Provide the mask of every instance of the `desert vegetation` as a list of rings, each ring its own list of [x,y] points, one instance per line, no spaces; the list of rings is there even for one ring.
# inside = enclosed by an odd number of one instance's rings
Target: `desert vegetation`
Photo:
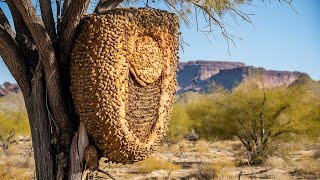
[[[280,87],[269,89],[263,87],[263,81],[258,74],[256,77],[243,82],[231,91],[227,91],[216,84],[210,93],[196,93],[190,92],[177,96],[166,137],[152,156],[144,161],[131,165],[126,165],[105,163],[104,159],[100,160],[100,169],[107,172],[115,179],[239,179],[288,179],[320,179],[320,135],[318,129],[320,129],[320,84],[303,75],[289,87]],[[0,125],[0,133],[3,142],[12,134],[7,150],[0,150],[0,179],[27,179],[34,178],[34,163],[31,142],[23,139],[30,136],[30,130],[24,108],[17,106],[10,111],[6,106],[1,106]],[[110,176],[99,172],[94,172],[95,178],[110,179]],[[189,138],[196,133],[197,138]],[[1,98],[2,103],[8,100]],[[0,141],[3,148],[4,143]]]

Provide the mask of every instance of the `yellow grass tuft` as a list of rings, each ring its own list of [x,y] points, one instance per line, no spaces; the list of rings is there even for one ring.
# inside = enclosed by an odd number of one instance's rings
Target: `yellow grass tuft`
[[[194,151],[200,153],[205,153],[209,152],[209,145],[207,141],[203,140],[200,140],[196,142],[194,147]]]
[[[180,166],[163,160],[152,157],[150,157],[143,161],[136,163],[137,167],[137,170],[142,173],[151,173],[152,171],[161,170],[165,170],[171,172],[176,170],[180,170],[181,168]]]
[[[230,179],[232,178],[230,172],[231,168],[235,167],[234,163],[231,160],[227,159],[222,159],[209,163],[202,163],[204,164],[194,166],[197,170],[193,175],[192,173],[192,177],[194,177],[197,179]]]

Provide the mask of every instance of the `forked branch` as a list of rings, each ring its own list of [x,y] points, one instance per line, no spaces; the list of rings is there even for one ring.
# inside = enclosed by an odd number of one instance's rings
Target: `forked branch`
[[[22,91],[26,94],[24,95],[29,95],[31,91],[30,83],[31,81],[31,75],[29,71],[28,72],[28,67],[22,56],[20,51],[19,50],[18,46],[15,41],[2,25],[0,25],[0,54],[2,57],[6,65],[20,86]]]
[[[31,0],[9,0],[14,2],[17,9],[21,15],[23,19],[24,22],[28,28],[31,34],[38,51],[41,58],[42,59],[48,59],[48,61],[44,62],[45,68],[51,69],[50,68],[55,62],[54,50],[52,46],[52,43],[49,36],[43,23],[32,4]]]

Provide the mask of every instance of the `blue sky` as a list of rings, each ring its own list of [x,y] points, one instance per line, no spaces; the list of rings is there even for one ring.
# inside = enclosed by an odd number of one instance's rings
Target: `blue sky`
[[[299,14],[296,14],[287,4],[281,4],[277,1],[262,3],[259,1],[253,6],[248,6],[244,7],[244,11],[251,14],[255,14],[251,18],[253,25],[240,21],[236,24],[227,16],[224,20],[230,25],[226,26],[230,33],[239,37],[243,40],[235,39],[235,46],[231,45],[228,53],[227,43],[220,34],[217,27],[215,31],[215,39],[211,38],[211,44],[208,40],[201,32],[197,32],[196,28],[188,28],[183,25],[181,27],[182,37],[190,46],[184,45],[184,51],[180,51],[180,61],[197,60],[241,61],[249,65],[263,67],[267,69],[295,71],[307,72],[313,79],[320,80],[320,0],[294,0],[293,5]],[[7,81],[14,82],[14,80],[0,58],[0,83]],[[1,8],[5,3],[0,3]]]

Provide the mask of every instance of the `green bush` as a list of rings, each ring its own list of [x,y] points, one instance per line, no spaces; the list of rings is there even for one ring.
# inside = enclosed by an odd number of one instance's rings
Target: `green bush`
[[[277,148],[275,146],[278,142],[290,140],[293,134],[297,134],[301,137],[311,137],[315,139],[319,137],[320,119],[319,113],[320,105],[319,101],[320,94],[315,93],[320,89],[319,84],[309,81],[301,82],[289,88],[283,87],[268,89],[264,88],[263,80],[258,78],[254,81],[248,81],[241,84],[231,92],[225,90],[220,87],[216,89],[213,94],[204,95],[199,101],[194,102],[187,106],[187,113],[192,120],[197,132],[200,133],[200,137],[210,140],[215,138],[226,139],[236,137],[240,140],[247,151],[252,164],[261,164],[270,153]]]
[[[0,135],[3,135],[1,136],[5,137],[10,133],[8,132],[13,131],[16,133],[14,134],[26,135],[30,135],[30,128],[27,116],[27,113],[24,111],[21,111],[17,112],[1,112],[0,115]]]
[[[182,139],[183,139],[184,136],[190,132],[190,128],[192,128],[192,122],[187,113],[186,114],[186,110],[185,106],[187,105],[179,104],[175,104],[173,108],[173,109],[169,125],[167,134],[167,138],[171,141],[176,142]]]

